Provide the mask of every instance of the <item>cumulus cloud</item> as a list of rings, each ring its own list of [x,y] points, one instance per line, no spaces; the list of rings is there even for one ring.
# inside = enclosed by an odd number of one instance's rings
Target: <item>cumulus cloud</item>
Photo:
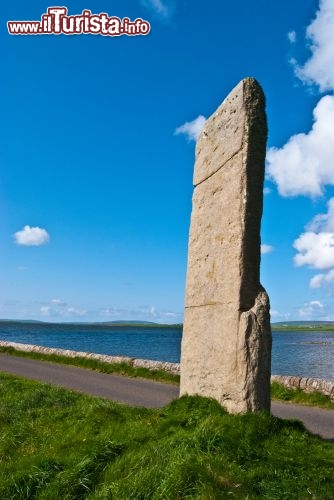
[[[308,27],[306,34],[312,54],[303,67],[296,66],[296,73],[299,78],[308,83],[313,83],[317,84],[322,92],[334,89],[334,39],[333,35],[334,27],[334,0],[320,0],[319,9],[314,20]]]
[[[271,245],[265,244],[261,244],[261,254],[266,254],[271,253],[274,249]]]
[[[86,310],[79,309],[71,306],[64,302],[59,299],[52,299],[49,303],[43,304],[40,308],[40,312],[42,316],[48,317],[66,319],[76,318],[80,318],[86,316],[87,312]]]
[[[330,270],[326,273],[321,273],[314,276],[310,281],[310,288],[318,288],[334,281],[334,265],[334,198],[331,198],[328,203],[328,209],[327,213],[316,215],[306,227],[306,231],[294,242],[293,246],[298,252],[294,258],[294,262],[298,266],[308,265],[312,268],[322,270]]]
[[[273,309],[271,309],[270,312],[271,319],[277,321],[282,320],[280,321],[284,320],[288,321],[291,317],[291,314],[289,313],[281,313],[280,311]]]
[[[292,136],[286,144],[280,149],[274,148],[269,149],[267,156],[267,165],[268,177],[277,184],[279,193],[283,196],[291,196],[302,195],[314,197],[323,195],[325,185],[334,185],[334,96],[328,94],[319,101],[313,113],[314,122],[311,130],[305,133],[300,133]],[[334,90],[334,0],[320,0],[319,9],[315,18],[308,27],[306,33],[307,42],[310,47],[311,55],[303,66],[299,66],[295,59],[290,60],[295,67],[295,73],[303,82],[318,85],[321,92]],[[296,42],[295,32],[291,31],[288,36],[291,42]]]
[[[82,310],[72,307],[68,307],[66,310],[66,315],[69,315],[78,317],[82,317],[86,315],[87,313],[87,311],[86,310]]]
[[[272,194],[270,193],[272,192],[271,188],[267,187],[266,186],[263,190],[263,194],[266,195]]]
[[[23,229],[14,233],[14,237],[16,244],[24,246],[39,246],[45,244],[50,240],[50,236],[46,230],[39,227],[30,227],[29,225],[25,225]]]
[[[322,195],[324,185],[334,185],[334,96],[327,95],[320,100],[313,112],[314,122],[311,130],[307,133],[294,134],[281,149],[270,148],[267,154],[267,176],[277,184],[279,193],[283,196],[289,196],[304,195],[314,197]]]
[[[188,141],[194,140],[195,141],[197,140],[201,132],[203,127],[206,120],[206,118],[202,115],[200,115],[192,121],[191,122],[187,122],[180,126],[176,128],[174,134],[177,135],[183,134],[187,137]]]
[[[153,306],[152,305],[149,311],[149,314],[153,317],[151,318],[155,318],[157,317],[157,313],[155,307]]]
[[[63,300],[57,299],[53,299],[52,298],[51,303],[59,307],[66,307],[67,305],[67,303],[62,301]]]
[[[167,311],[166,312],[162,312],[160,313],[162,317],[171,318],[176,318],[178,317],[178,313]]]
[[[327,273],[323,274],[321,273],[314,276],[310,281],[310,288],[319,288],[322,286],[332,283],[334,280],[334,269],[332,269]]]
[[[141,0],[142,5],[156,13],[159,17],[166,18],[171,17],[174,12],[175,8],[175,0]]]
[[[324,305],[319,301],[314,300],[316,301],[312,301],[304,303],[302,307],[298,310],[299,315],[305,320],[311,320],[324,314]]]
[[[334,233],[334,198],[330,198],[328,202],[328,211],[324,214],[320,214],[316,215],[306,227],[307,231],[324,232],[329,232]]]
[[[41,306],[40,309],[41,314],[47,316],[50,314],[50,306]]]
[[[308,265],[316,269],[327,269],[330,267],[334,266],[334,233],[321,233],[307,232],[302,234],[294,243],[293,246],[298,252],[294,259],[295,264],[298,266]]]
[[[295,43],[297,38],[296,36],[296,32],[294,31],[290,31],[287,35],[288,39],[290,42],[291,43]]]
[[[113,321],[121,320],[142,321],[149,321],[161,323],[177,323],[182,322],[183,318],[183,313],[170,311],[158,310],[153,306],[140,306],[133,309],[127,309],[114,307],[110,307],[102,309],[99,312],[100,315]]]

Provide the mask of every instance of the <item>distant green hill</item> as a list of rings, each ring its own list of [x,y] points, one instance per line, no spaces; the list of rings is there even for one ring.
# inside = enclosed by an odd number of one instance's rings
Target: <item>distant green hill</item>
[[[32,324],[41,324],[45,323],[45,322],[38,320],[20,320],[4,319],[0,319],[0,323],[15,323]]]
[[[163,327],[170,328],[180,328],[184,325],[180,324],[162,324],[153,322],[145,321],[126,320],[103,322],[58,322],[60,323],[54,322],[53,323],[36,320],[18,320],[4,319],[0,319],[0,323],[11,324],[27,324],[58,325],[68,325],[92,326],[112,326],[110,327],[120,326],[124,327],[127,326],[138,327],[138,328],[142,327],[159,328]]]
[[[272,330],[292,330],[307,331],[311,329],[317,330],[328,331],[334,331],[334,321],[286,321],[284,322],[276,322],[272,324]]]
[[[184,326],[181,324],[163,324],[145,321],[128,321],[124,320],[126,321],[115,321],[111,322],[95,323],[96,325],[113,326],[130,326],[143,327],[158,328],[164,327],[175,328]]]
[[[87,327],[91,326],[98,327],[122,327],[153,328],[183,328],[183,323],[173,324],[163,324],[147,321],[125,320],[102,322],[77,322],[55,323],[45,322],[37,320],[22,320],[0,319],[0,324],[27,324],[34,325],[32,324],[41,325],[62,325],[66,326],[77,325],[83,327]],[[272,330],[275,331],[307,331],[311,330],[326,331],[334,331],[334,321],[285,321],[283,322],[276,322],[271,324]]]
[[[183,323],[173,324],[163,324],[147,321],[125,320],[102,322],[77,322],[53,323],[36,320],[22,320],[0,319],[0,324],[27,324],[34,325],[32,324],[41,325],[62,325],[66,326],[77,325],[83,327],[87,327],[91,326],[98,327],[121,327],[154,328],[183,328]],[[334,321],[283,321],[277,322],[271,324],[272,330],[281,331],[308,331],[312,329],[320,331],[334,331]]]

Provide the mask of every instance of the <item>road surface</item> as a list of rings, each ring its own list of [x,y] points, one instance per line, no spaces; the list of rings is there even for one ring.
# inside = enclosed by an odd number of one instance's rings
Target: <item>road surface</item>
[[[109,399],[134,406],[142,406],[152,408],[163,407],[173,399],[178,397],[179,391],[179,386],[142,379],[131,378],[97,372],[77,367],[12,356],[0,353],[0,371],[43,382],[54,384],[80,392]],[[309,431],[319,435],[326,439],[334,441],[334,411],[292,404],[272,401],[272,413],[281,418],[297,419],[301,420]]]

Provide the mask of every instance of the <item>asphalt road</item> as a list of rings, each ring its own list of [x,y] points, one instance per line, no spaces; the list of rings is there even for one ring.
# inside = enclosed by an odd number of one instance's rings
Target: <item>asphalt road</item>
[[[152,408],[162,407],[179,395],[179,388],[173,385],[142,379],[129,378],[116,375],[105,374],[77,367],[58,364],[0,354],[0,371],[43,382],[54,384],[80,392],[109,399],[127,404]],[[302,421],[307,429],[311,432],[319,435],[326,439],[334,441],[334,411],[292,404],[272,401],[272,413],[281,418],[297,419]]]

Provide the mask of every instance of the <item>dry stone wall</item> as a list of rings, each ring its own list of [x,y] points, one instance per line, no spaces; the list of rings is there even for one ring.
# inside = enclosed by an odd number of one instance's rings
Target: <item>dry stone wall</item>
[[[172,374],[179,375],[179,363],[174,363],[140,359],[122,356],[112,356],[100,354],[69,350],[46,347],[12,342],[0,341],[0,347],[10,347],[23,352],[32,352],[51,355],[50,354],[69,357],[77,357],[89,359],[92,359],[111,364],[116,363],[126,363],[135,367],[143,367],[152,370],[163,370]]]
[[[70,357],[81,357],[90,359],[94,359],[108,363],[122,363],[124,362],[136,367],[144,367],[150,370],[163,370],[176,375],[180,375],[180,364],[176,363],[164,362],[119,356],[112,356],[62,349],[50,348],[27,344],[3,341],[0,340],[0,347],[11,347],[18,351],[29,352],[34,352],[44,354],[52,354]],[[271,382],[275,381],[283,385],[288,388],[299,388],[307,392],[311,392],[318,391],[328,396],[334,401],[334,381],[319,379],[291,376],[271,375]]]
[[[321,393],[327,396],[334,401],[334,381],[319,379],[303,377],[294,376],[272,375],[270,380],[273,382],[277,382],[286,387],[290,389],[300,389],[307,393],[315,392],[316,391]]]

